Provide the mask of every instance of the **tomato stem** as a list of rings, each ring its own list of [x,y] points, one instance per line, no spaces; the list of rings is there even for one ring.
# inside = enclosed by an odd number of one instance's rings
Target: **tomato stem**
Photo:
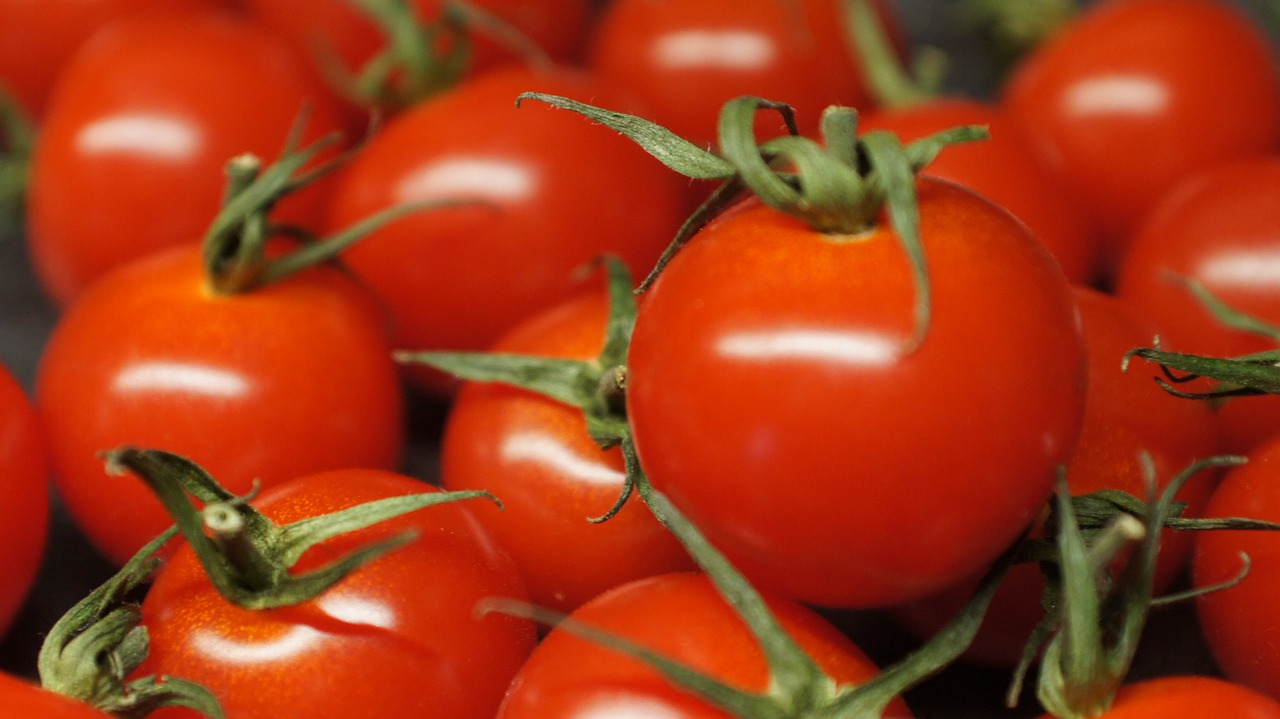
[[[863,78],[879,106],[889,108],[901,108],[919,105],[937,97],[949,62],[944,53],[934,48],[922,48],[914,59],[914,68],[908,69],[900,59],[879,16],[872,7],[869,0],[842,0],[844,20],[852,52],[856,55],[863,72]]]
[[[0,79],[0,237],[7,237],[16,233],[21,227],[30,168],[30,160],[34,145],[34,126]]]

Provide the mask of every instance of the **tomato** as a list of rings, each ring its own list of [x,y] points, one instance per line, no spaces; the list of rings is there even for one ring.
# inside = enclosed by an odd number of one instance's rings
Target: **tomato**
[[[441,484],[449,490],[485,489],[502,498],[505,509],[502,515],[486,515],[488,529],[513,555],[535,604],[567,612],[607,589],[642,577],[694,567],[677,541],[635,497],[617,515],[598,525],[586,520],[604,514],[620,496],[624,479],[623,459],[618,449],[603,451],[589,437],[581,411],[524,390],[498,384],[467,383],[452,405],[441,446]],[[602,348],[609,306],[604,294],[589,294],[569,301],[521,322],[490,349],[496,352],[589,359],[597,358]]]
[[[807,0],[793,4],[768,0],[684,0],[680,2],[654,2],[650,0],[615,0],[607,5],[598,21],[589,47],[589,65],[606,82],[632,91],[652,109],[646,117],[698,145],[711,146],[721,106],[735,96],[754,95],[791,104],[796,109],[803,135],[815,136],[822,109],[833,104],[865,108],[872,103],[846,34],[839,0]],[[886,3],[875,3],[884,22],[896,32],[896,23]],[[776,123],[771,134],[781,134],[781,123]]]
[[[137,672],[183,677],[201,684],[217,695],[228,717],[252,719],[439,716],[454,719],[491,718],[507,686],[536,641],[532,622],[493,614],[479,619],[473,611],[478,600],[492,596],[521,599],[525,596],[512,562],[485,533],[470,511],[498,513],[497,507],[476,503],[435,505],[310,548],[293,570],[298,573],[316,568],[354,550],[411,528],[421,533],[418,539],[365,565],[312,600],[280,609],[247,610],[225,600],[209,581],[194,554],[185,545],[157,577],[141,607],[151,641],[150,658]],[[263,494],[253,505],[279,525],[317,516],[378,499],[435,490],[416,480],[386,471],[339,470],[300,477]],[[192,715],[187,710],[157,711],[155,718]]]
[[[28,204],[29,246],[38,278],[54,301],[65,306],[96,278],[126,261],[175,245],[197,241],[220,206],[225,180],[223,166],[232,157],[248,151],[268,159],[278,155],[304,106],[309,109],[306,137],[314,139],[340,127],[335,102],[280,39],[235,15],[210,12],[153,14],[126,18],[98,32],[68,66],[53,96],[32,157]],[[313,227],[325,197],[324,182],[283,203],[275,219]]]
[[[1011,215],[964,188],[924,177],[918,183],[921,232],[933,282],[932,322],[921,346],[909,351],[915,293],[907,259],[886,220],[862,234],[825,236],[798,221],[752,203],[725,214],[694,237],[659,276],[640,308],[629,353],[628,409],[639,459],[653,481],[753,582],[808,602],[844,606],[890,605],[936,591],[983,567],[1026,528],[1051,494],[1055,465],[1067,459],[1080,424],[1084,401],[1084,357],[1072,294],[1056,262]]]
[[[1146,313],[1160,324],[1162,349],[1222,357],[1241,355],[1276,348],[1276,342],[1256,334],[1228,328],[1201,303],[1179,278],[1193,279],[1228,306],[1273,324],[1280,323],[1280,276],[1271,260],[1280,252],[1280,210],[1271,198],[1280,179],[1280,159],[1272,157],[1231,163],[1190,177],[1163,198],[1135,235],[1129,254],[1122,262],[1116,292]],[[1229,400],[1217,410],[1225,451],[1244,454],[1280,430],[1280,397],[1245,397]],[[1202,384],[1181,389],[1206,390],[1211,386]]]
[[[602,254],[616,254],[631,268],[650,268],[683,219],[687,184],[621,136],[575,115],[531,102],[517,111],[513,103],[520,92],[535,90],[576,97],[615,97],[594,78],[565,69],[539,75],[521,67],[491,72],[394,118],[343,172],[330,215],[330,225],[337,229],[394,204],[429,199],[463,199],[481,204],[412,215],[369,235],[344,253],[345,263],[391,308],[396,344],[405,349],[483,350],[515,321],[590,287],[583,265]],[[454,383],[422,371],[412,376],[440,392]]]
[[[111,715],[85,704],[44,689],[7,674],[0,673],[0,706],[4,706],[6,715],[26,719],[108,719]]]
[[[1042,156],[1058,171],[1103,231],[1112,263],[1122,254],[1129,235],[1162,194],[1186,175],[1228,160],[1268,153],[1280,146],[1280,85],[1275,54],[1264,33],[1236,8],[1217,0],[1108,0],[1091,7],[1027,57],[1007,80],[1003,102],[1031,136]]]
[[[44,443],[36,416],[23,389],[4,367],[0,365],[0,548],[0,577],[5,577],[0,589],[0,636],[9,627],[22,604],[36,576],[45,545],[49,513],[47,466]]]
[[[1275,615],[1275,596],[1280,587],[1280,538],[1270,531],[1216,531],[1200,533],[1196,538],[1192,580],[1197,587],[1215,586],[1236,577],[1246,568],[1241,553],[1247,554],[1250,562],[1248,575],[1238,585],[1199,596],[1195,606],[1209,646],[1223,672],[1231,679],[1280,698],[1280,624]],[[1249,453],[1249,462],[1228,472],[1212,497],[1205,513],[1208,517],[1242,517],[1280,522],[1280,499],[1276,477],[1280,462],[1280,439],[1272,439]]]
[[[873,111],[862,115],[859,131],[890,130],[906,142],[962,125],[987,126],[990,137],[984,141],[949,147],[924,169],[924,174],[952,181],[974,190],[1010,211],[1028,225],[1034,235],[1047,246],[1071,281],[1082,284],[1090,283],[1099,273],[1098,243],[1082,209],[1076,203],[1061,178],[1036,158],[1026,135],[999,105],[960,98],[940,98],[917,105]]]
[[[1109,710],[1097,715],[1097,719],[1198,719],[1208,713],[1218,716],[1246,719],[1270,719],[1280,716],[1280,705],[1268,697],[1238,685],[1213,677],[1191,676],[1172,676],[1134,683],[1122,687]],[[1051,715],[1045,715],[1044,719],[1052,719]]]
[[[703,574],[670,574],[647,578],[618,587],[583,605],[571,618],[613,633],[744,691],[766,691],[769,673],[763,654],[744,624]],[[559,719],[597,717],[650,716],[677,719],[726,718],[730,715],[674,686],[644,664],[557,628],[545,638],[516,677],[498,715],[499,719]],[[840,686],[860,685],[878,672],[873,663],[838,630],[803,605],[778,597],[767,599],[782,626]],[[899,699],[884,714],[885,718],[912,716]]]
[[[95,545],[119,564],[171,522],[144,486],[107,476],[97,453],[124,444],[160,447],[193,458],[237,494],[247,493],[258,479],[267,487],[299,474],[340,467],[396,468],[400,464],[404,438],[401,389],[382,318],[367,295],[335,267],[321,266],[244,294],[222,295],[207,289],[198,246],[177,248],[127,265],[103,278],[64,313],[54,329],[37,370],[36,403],[49,439],[53,479],[72,516]]]
[[[211,6],[226,3],[221,0],[4,0],[0,5],[0,17],[5,19],[0,25],[0,86],[12,94],[26,113],[36,120],[42,115],[51,89],[63,67],[76,50],[98,29],[112,20],[132,13],[153,12],[162,8]]]
[[[1083,425],[1065,471],[1071,494],[1082,495],[1106,489],[1118,489],[1145,501],[1148,492],[1140,452],[1150,456],[1159,488],[1165,485],[1194,462],[1217,455],[1218,436],[1215,419],[1207,404],[1184,401],[1165,392],[1152,379],[1153,369],[1136,363],[1124,373],[1120,363],[1126,352],[1160,333],[1156,325],[1130,304],[1087,288],[1075,289],[1083,327],[1089,377]],[[1042,618],[1041,599],[1043,586],[1038,565],[1028,564],[1012,567],[994,598],[978,635],[966,656],[972,660],[993,665],[1014,666],[1036,623]],[[894,614],[921,638],[932,635],[961,607],[981,578],[975,577],[944,592],[894,610]],[[1180,577],[1192,547],[1192,532],[1163,531],[1160,552],[1155,571],[1154,592],[1164,592]],[[1201,516],[1219,473],[1203,470],[1189,479],[1175,498],[1187,504],[1182,516]]]

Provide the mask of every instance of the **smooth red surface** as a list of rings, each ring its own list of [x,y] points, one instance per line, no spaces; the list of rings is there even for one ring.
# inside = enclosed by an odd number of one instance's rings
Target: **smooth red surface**
[[[1280,716],[1280,705],[1270,698],[1235,684],[1217,678],[1198,676],[1173,676],[1139,682],[1121,687],[1110,709],[1097,715],[1097,719],[1200,719],[1208,715],[1241,719],[1270,719]],[[1042,719],[1053,719],[1049,714]]]
[[[26,394],[8,370],[0,365],[0,549],[0,617],[0,636],[9,627],[32,585],[43,557],[49,520],[49,490],[46,453],[38,420]]]
[[[36,685],[7,674],[0,673],[0,703],[7,716],[24,719],[109,719],[111,715],[85,704],[46,690]]]
[[[885,222],[859,235],[820,235],[796,220],[754,204],[743,205],[708,226],[681,251],[650,289],[635,326],[629,360],[628,408],[641,461],[654,482],[755,582],[808,602],[848,607],[892,604],[929,594],[981,568],[1029,525],[1051,492],[1055,466],[1069,457],[1084,407],[1084,353],[1071,291],[1055,261],[1010,215],[965,189],[926,178],[919,183],[921,231],[933,278],[933,320],[922,345],[908,354],[915,294],[905,254]]]

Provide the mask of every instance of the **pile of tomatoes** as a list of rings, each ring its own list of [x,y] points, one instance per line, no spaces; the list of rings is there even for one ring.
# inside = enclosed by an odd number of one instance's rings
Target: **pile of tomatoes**
[[[1268,530],[1189,531],[1190,519],[1236,517],[1280,523],[1280,401],[1271,374],[1279,341],[1280,54],[1264,20],[1228,0],[1097,0],[1065,13],[1065,3],[1009,3],[1004,12],[1060,11],[981,92],[943,94],[936,57],[913,62],[922,24],[982,3],[878,0],[94,0],[0,1],[0,203],[3,237],[0,410],[0,668],[0,703],[26,717],[103,716],[80,700],[121,711],[194,682],[232,718],[370,716],[474,718],[800,716],[856,705],[885,716],[1160,716],[1206,704],[1227,715],[1280,717],[1279,539]],[[1223,358],[1258,355],[1256,390],[1163,369],[1132,354],[1139,347]],[[96,644],[100,628],[54,621],[119,567],[145,566],[94,617],[128,620],[113,644]],[[1002,692],[1047,610],[1049,690],[1006,709]],[[938,678],[867,699],[855,687],[896,686],[904,653],[959,637]],[[1126,519],[1088,528],[1093,555],[1068,556],[1075,536],[1065,496],[1103,493]],[[1150,596],[1205,590],[1153,615],[1129,684],[1114,692],[1134,656],[1122,639],[1142,626]],[[1096,642],[1124,659],[1080,670],[1081,621],[1111,623]],[[990,596],[987,572],[1014,547],[1032,547]],[[680,664],[659,672],[615,645],[620,637]],[[156,551],[158,570],[137,553],[175,521],[183,535]],[[1096,579],[1101,611],[1060,585]],[[991,599],[973,638],[952,622]],[[1172,482],[1178,518],[1148,520]],[[196,716],[189,702],[155,716]]]

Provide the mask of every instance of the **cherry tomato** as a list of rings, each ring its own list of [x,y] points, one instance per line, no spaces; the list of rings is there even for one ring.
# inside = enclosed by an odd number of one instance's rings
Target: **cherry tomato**
[[[1059,172],[1104,233],[1111,263],[1119,258],[1131,232],[1162,194],[1186,175],[1224,161],[1271,152],[1280,146],[1280,80],[1275,53],[1262,31],[1237,9],[1219,0],[1109,0],[1090,7],[1029,56],[1009,77],[1003,102],[1031,136],[1042,156]]]
[[[564,69],[538,75],[520,67],[491,72],[394,118],[344,171],[330,215],[330,225],[339,228],[395,204],[428,199],[466,199],[478,205],[414,214],[371,234],[343,254],[346,264],[391,308],[397,345],[406,349],[485,350],[515,321],[580,292],[596,279],[583,265],[604,253],[617,255],[632,268],[649,268],[680,225],[687,205],[686,183],[626,139],[575,114],[531,102],[517,110],[513,102],[523,90],[608,100],[616,95],[592,77]],[[454,384],[424,371],[412,376],[439,391]]]
[[[1238,577],[1246,565],[1242,553],[1247,554],[1250,565],[1248,574],[1238,585],[1199,596],[1196,607],[1208,643],[1223,672],[1231,679],[1280,698],[1280,624],[1275,615],[1275,598],[1280,590],[1280,537],[1269,531],[1216,531],[1200,533],[1196,538],[1192,578],[1196,587],[1215,586]],[[1212,497],[1205,513],[1210,517],[1242,517],[1280,522],[1280,495],[1276,479],[1280,461],[1280,439],[1272,439],[1249,453],[1249,462],[1228,472]]]
[[[479,619],[473,611],[478,600],[493,596],[523,599],[524,592],[510,558],[491,541],[469,510],[499,512],[495,506],[436,505],[317,545],[307,552],[293,570],[304,573],[353,550],[411,528],[421,532],[419,539],[365,565],[311,601],[280,609],[250,610],[229,603],[216,591],[190,548],[183,546],[157,577],[141,607],[151,641],[149,659],[137,672],[185,677],[206,687],[218,697],[228,717],[247,719],[441,716],[453,719],[489,719],[513,676],[532,648],[536,633],[532,622],[494,614]],[[415,479],[385,471],[339,470],[300,477],[265,493],[253,504],[277,524],[293,522],[382,498],[434,490]],[[194,715],[185,709],[163,710],[155,718]]]
[[[303,473],[342,467],[398,468],[403,447],[401,388],[382,319],[368,296],[337,269],[323,265],[244,294],[220,295],[207,287],[198,246],[177,248],[133,263],[104,277],[65,312],[55,327],[38,367],[36,403],[48,435],[55,484],[78,525],[109,558],[120,564],[172,522],[144,486],[106,475],[97,453],[124,444],[160,447],[185,455],[205,467],[233,493],[246,494],[258,479],[266,487]]]
[[[815,137],[821,110],[833,104],[863,108],[872,104],[861,75],[860,64],[848,43],[839,0],[808,0],[792,3],[769,0],[683,0],[679,2],[654,2],[650,0],[616,0],[608,4],[599,19],[589,48],[589,64],[606,82],[632,91],[652,109],[647,117],[698,145],[711,146],[721,106],[735,96],[755,95],[795,106],[803,135]],[[886,3],[875,3],[883,21],[896,36],[897,25]],[[770,134],[782,134],[781,123],[775,123]]]
[[[1031,142],[1004,110],[997,105],[959,98],[940,98],[920,105],[874,111],[862,115],[859,131],[890,130],[906,143],[956,126],[979,125],[988,127],[990,137],[984,141],[953,146],[942,153],[924,170],[925,174],[961,184],[987,197],[1025,222],[1036,237],[1047,246],[1072,282],[1088,284],[1099,274],[1098,243],[1084,213],[1059,176],[1037,159],[1031,149]]]
[[[38,570],[45,545],[49,513],[47,467],[44,444],[38,421],[23,389],[4,367],[0,365],[0,548],[0,577],[5,577],[0,589],[0,636],[9,627],[27,595]]]
[[[1161,328],[1160,342],[1165,350],[1228,357],[1276,348],[1276,342],[1259,335],[1228,328],[1188,290],[1183,278],[1194,280],[1227,305],[1269,323],[1280,324],[1280,273],[1272,261],[1280,251],[1280,209],[1273,200],[1274,190],[1280,180],[1280,159],[1272,157],[1231,163],[1190,177],[1163,198],[1136,234],[1117,281],[1117,293],[1147,313]],[[1217,408],[1225,452],[1244,453],[1280,431],[1280,398],[1265,396],[1230,399]],[[1206,383],[1180,388],[1205,391],[1211,387]]]
[[[1270,698],[1241,686],[1214,677],[1192,676],[1172,676],[1139,682],[1123,686],[1118,693],[1111,708],[1095,717],[1099,719],[1198,719],[1209,713],[1218,716],[1246,719],[1272,719],[1280,716],[1280,705]],[[1053,719],[1049,714],[1042,719]]]
[[[85,704],[44,689],[7,674],[0,673],[0,704],[9,716],[27,719],[109,719],[111,715]]]
[[[270,160],[278,155],[304,106],[309,109],[306,136],[313,140],[340,127],[335,101],[284,44],[271,33],[227,12],[135,14],[98,32],[68,66],[52,98],[33,153],[28,202],[29,245],[38,278],[52,299],[64,306],[107,270],[160,249],[198,241],[219,207],[225,183],[224,164],[234,156],[248,151]],[[327,185],[323,182],[282,203],[276,219],[314,227]]]
[[[505,512],[481,516],[490,531],[513,555],[535,604],[566,612],[608,589],[640,577],[694,568],[691,561],[675,539],[635,497],[618,514],[598,525],[586,520],[604,514],[621,495],[624,477],[623,460],[618,449],[603,451],[590,439],[580,411],[530,392],[499,384],[467,383],[459,393],[451,409],[441,447],[441,483],[449,490],[485,489],[502,498]],[[590,294],[569,301],[524,321],[492,347],[492,351],[588,360],[598,356],[602,348],[609,303],[603,294]]]
[[[1081,421],[1084,402],[1084,355],[1070,286],[1048,252],[1008,213],[964,188],[924,177],[918,183],[921,232],[932,276],[933,319],[921,346],[909,350],[915,294],[907,259],[886,220],[861,235],[822,235],[792,218],[751,203],[727,213],[696,235],[659,276],[639,311],[629,355],[628,408],[639,458],[652,479],[752,581],[807,602],[845,606],[889,605],[937,591],[986,565],[1029,525],[1051,493],[1057,463],[1067,460]]]
[[[4,0],[0,5],[0,57],[0,86],[12,94],[22,108],[35,120],[42,116],[50,91],[63,67],[76,50],[98,29],[112,20],[135,12],[153,12],[162,8],[210,6],[227,3],[223,0]]]
[[[760,692],[767,690],[768,671],[764,656],[752,635],[706,577],[698,574],[670,574],[647,578],[618,587],[585,604],[571,616],[580,622],[609,631],[735,687]],[[518,674],[498,714],[499,719],[585,719],[589,717],[653,716],[668,719],[727,719],[728,714],[674,686],[640,662],[556,628],[544,639]],[[843,686],[861,684],[876,675],[878,669],[857,647],[813,611],[793,601],[772,596],[768,603],[783,627],[837,683]],[[899,699],[882,716],[908,717],[912,716]]]

